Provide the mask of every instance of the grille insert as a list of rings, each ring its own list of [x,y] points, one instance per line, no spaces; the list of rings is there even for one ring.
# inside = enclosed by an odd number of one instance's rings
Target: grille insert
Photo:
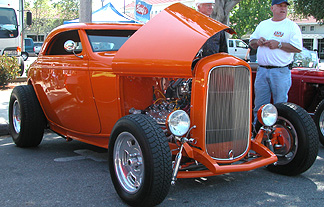
[[[234,159],[242,155],[247,150],[249,142],[250,126],[250,82],[251,80],[248,68],[242,66],[238,67],[215,67],[209,72],[206,114],[206,149],[208,154],[215,159],[227,160]]]

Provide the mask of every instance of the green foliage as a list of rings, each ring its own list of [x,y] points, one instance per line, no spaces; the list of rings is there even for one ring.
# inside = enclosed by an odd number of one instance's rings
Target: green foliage
[[[69,20],[73,19],[78,18],[79,12],[79,0],[61,0],[57,1],[47,0],[26,0],[24,5],[26,10],[32,11],[33,21],[32,25],[30,29],[30,33],[36,33],[36,35],[41,34],[47,34],[55,28],[60,25],[62,25],[65,20]]]
[[[304,16],[304,17],[313,16],[318,22],[323,24],[324,22],[324,15],[323,4],[323,0],[293,0],[295,12]]]
[[[0,56],[0,86],[2,86],[6,84],[17,76],[20,69],[18,63],[17,58],[15,57],[10,57],[6,55],[2,55],[4,56]]]
[[[58,12],[59,19],[61,22],[62,25],[64,21],[69,20],[75,19],[79,17],[79,11],[80,1],[78,0],[61,0],[56,3],[53,4],[53,6]]]
[[[230,21],[230,25],[237,33],[237,35],[234,35],[234,38],[241,38],[243,35],[248,34],[252,34],[256,27],[260,22],[269,18],[273,15],[270,9],[272,0],[243,0],[238,3],[231,12]]]

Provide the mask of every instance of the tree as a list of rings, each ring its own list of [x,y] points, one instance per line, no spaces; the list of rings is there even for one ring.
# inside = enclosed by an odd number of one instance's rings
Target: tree
[[[80,1],[78,0],[59,0],[58,2],[53,4],[54,7],[58,12],[59,19],[61,22],[62,25],[64,21],[69,20],[75,19],[79,17],[79,11]]]
[[[213,18],[218,21],[224,24],[228,25],[229,21],[229,16],[231,11],[235,6],[237,4],[243,0],[215,0],[215,5],[216,5],[212,14],[212,18]]]
[[[65,20],[69,20],[73,19],[78,18],[79,10],[79,0],[64,0],[54,1],[57,3],[52,3],[52,0],[26,0],[24,5],[26,10],[31,10],[33,18],[33,22],[29,32],[37,35],[42,34],[46,35],[57,26],[62,25]]]
[[[53,11],[49,0],[35,0],[32,2],[25,2],[25,8],[31,11],[33,17],[33,21],[31,29],[36,34],[37,42],[38,40],[38,35],[46,33],[45,34],[49,33],[49,28],[53,29],[52,28],[51,25],[53,24],[54,18],[55,13]]]
[[[324,15],[323,4],[323,0],[293,0],[294,6],[296,13],[301,14],[306,17],[311,16],[312,16],[319,22],[323,24],[324,24]]]
[[[238,3],[231,12],[230,23],[230,25],[236,32],[238,34],[233,37],[240,38],[246,34],[251,34],[255,29],[258,24],[262,21],[271,17],[272,13],[270,9],[272,0],[245,0]]]

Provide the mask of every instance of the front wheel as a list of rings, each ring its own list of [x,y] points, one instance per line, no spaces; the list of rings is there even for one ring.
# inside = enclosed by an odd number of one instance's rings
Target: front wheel
[[[278,119],[274,127],[276,130],[272,136],[275,137],[271,141],[274,147],[274,152],[277,156],[278,160],[276,164],[269,165],[267,168],[271,171],[277,173],[287,175],[297,175],[304,172],[310,168],[316,159],[318,152],[318,134],[313,120],[304,109],[297,105],[290,103],[279,103],[275,105],[278,111]]]
[[[324,146],[324,100],[322,100],[317,106],[315,111],[314,120],[316,126],[318,131],[319,137],[319,139],[322,145]]]
[[[128,204],[132,206],[152,206],[157,205],[163,201],[167,195],[170,187],[172,171],[171,154],[169,146],[165,136],[162,130],[153,119],[145,115],[129,115],[121,118],[115,125],[109,143],[108,154],[109,152],[109,167],[112,181],[119,196]]]

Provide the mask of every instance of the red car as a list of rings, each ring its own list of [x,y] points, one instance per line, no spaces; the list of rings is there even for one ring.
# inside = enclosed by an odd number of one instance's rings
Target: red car
[[[255,138],[251,139],[252,107],[252,71],[247,62],[223,52],[204,57],[200,56],[204,43],[211,37],[223,37],[224,32],[234,33],[230,28],[178,2],[164,10],[143,26],[138,24],[71,24],[59,27],[50,33],[45,41],[37,59],[29,68],[27,85],[14,88],[10,98],[9,109],[9,127],[13,140],[18,147],[36,147],[41,143],[45,127],[61,135],[68,140],[77,140],[108,149],[109,170],[112,181],[118,194],[127,204],[137,206],[152,206],[161,203],[167,195],[170,187],[179,178],[189,178],[211,176],[234,172],[251,170],[265,166],[272,172],[288,175],[296,175],[304,172],[311,167],[316,158],[318,150],[318,135],[313,120],[302,107],[289,103],[263,106],[259,111],[259,121],[264,125]]]

